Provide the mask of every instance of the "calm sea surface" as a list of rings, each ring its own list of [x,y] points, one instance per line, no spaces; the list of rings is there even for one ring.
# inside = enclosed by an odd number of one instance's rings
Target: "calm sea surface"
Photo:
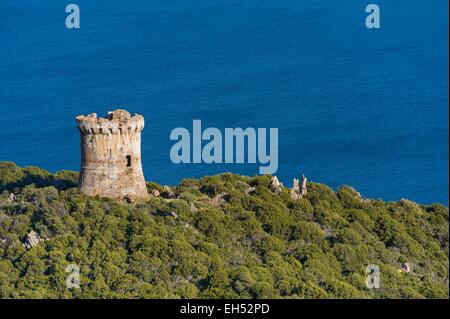
[[[81,30],[65,29],[65,7],[70,1],[9,0],[0,2],[0,160],[14,161],[21,165],[36,165],[52,171],[79,168],[79,136],[74,120],[75,115],[96,112],[101,115],[114,108],[124,108],[145,115],[147,125],[143,133],[143,163],[146,179],[166,184],[175,184],[181,179],[228,171],[250,175],[258,174],[258,165],[173,165],[169,156],[171,145],[169,134],[174,127],[192,127],[192,119],[201,119],[204,127],[279,127],[279,178],[289,186],[292,178],[303,173],[312,180],[325,183],[335,188],[343,184],[352,185],[365,196],[390,200],[407,198],[423,203],[441,202],[448,204],[448,0],[418,1],[378,0],[381,10],[381,30],[369,30],[364,27],[366,1],[236,0],[207,1],[139,0],[132,1],[74,0],[81,7]]]

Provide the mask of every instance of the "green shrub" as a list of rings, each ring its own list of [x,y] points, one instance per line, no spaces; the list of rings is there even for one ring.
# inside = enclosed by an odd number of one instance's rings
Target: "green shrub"
[[[298,200],[291,199],[288,188],[277,194],[269,188],[271,175],[247,177],[229,173],[197,179],[186,179],[173,189],[177,197],[161,196],[136,205],[86,196],[76,188],[78,174],[67,170],[52,174],[36,167],[21,168],[10,162],[0,162],[0,298],[448,298],[449,254],[448,208],[439,204],[424,206],[406,200],[386,203],[380,200],[364,201],[354,189],[345,185],[335,192],[325,185],[310,182],[307,196]],[[381,267],[382,289],[368,290],[365,285],[366,266],[373,263]],[[66,266],[73,263],[80,266],[82,281],[81,289],[68,290],[65,286]],[[33,229],[44,240],[29,251],[23,245],[25,238]],[[148,189],[164,192],[163,186],[153,182],[147,182]],[[227,199],[213,205],[212,197],[225,193]],[[401,264],[409,263],[412,269],[409,274],[401,270]],[[10,191],[18,195],[15,203],[7,200]]]

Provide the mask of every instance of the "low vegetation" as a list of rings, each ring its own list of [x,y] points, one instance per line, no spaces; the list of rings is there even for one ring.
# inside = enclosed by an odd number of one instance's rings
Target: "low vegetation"
[[[390,202],[363,199],[354,189],[344,186],[335,191],[322,184],[309,183],[307,197],[293,201],[287,189],[275,194],[270,188],[270,176],[245,177],[228,173],[199,179],[186,179],[170,190],[154,183],[147,183],[149,191],[158,190],[159,196],[155,196],[144,203],[134,204],[84,196],[76,187],[78,173],[66,171],[53,174],[36,167],[21,168],[10,162],[1,162],[0,170],[0,298],[448,298],[449,253],[449,209],[439,204],[424,206],[405,200]],[[381,288],[373,289],[366,288],[366,267],[370,264],[378,265],[381,276]],[[66,288],[66,266],[76,264],[80,269],[80,289]],[[40,235],[41,243],[27,250],[23,244],[31,230]],[[14,200],[7,199],[11,192],[17,196]]]

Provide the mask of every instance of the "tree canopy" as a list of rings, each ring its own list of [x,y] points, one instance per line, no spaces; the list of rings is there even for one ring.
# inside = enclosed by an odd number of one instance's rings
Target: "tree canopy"
[[[143,203],[129,203],[85,196],[76,188],[78,173],[65,171],[54,174],[36,167],[21,168],[10,162],[0,162],[0,298],[448,298],[449,248],[448,208],[440,204],[420,205],[407,200],[392,202],[362,198],[352,187],[342,186],[336,192],[323,184],[309,183],[307,197],[296,200],[291,199],[288,188],[276,193],[270,189],[271,175],[248,177],[228,173],[196,179],[185,179],[169,190],[155,183],[147,183],[148,191],[157,190],[160,194]],[[367,289],[366,284],[368,264],[378,265],[382,284],[379,289]],[[80,270],[80,288],[68,289],[66,285],[66,266],[76,264]],[[27,250],[23,244],[31,230],[36,232],[43,241]],[[12,191],[16,196],[14,201],[7,199]]]

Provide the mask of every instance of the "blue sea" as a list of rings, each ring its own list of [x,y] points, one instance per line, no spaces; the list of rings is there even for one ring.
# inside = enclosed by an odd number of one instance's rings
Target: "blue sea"
[[[276,174],[286,185],[303,173],[311,180],[327,184],[334,188],[344,184],[352,185],[365,196],[393,201],[406,198],[423,203],[441,202],[448,205],[449,150],[448,75],[448,0],[377,0],[381,13],[381,29],[365,28],[365,7],[372,1],[230,0],[137,0],[133,1],[93,0],[9,0],[0,2],[0,161],[13,161],[23,166],[40,166],[53,172],[64,169],[79,170],[80,160],[79,136],[74,119],[76,115],[96,112],[100,115],[117,108],[124,108],[144,115],[146,120],[142,146],[143,166],[146,179],[170,185],[188,177],[198,177],[228,171],[249,175],[257,175],[259,164],[230,164],[173,164],[170,159],[170,131],[177,127],[191,128],[193,119],[201,119],[203,127],[279,128],[279,168]],[[67,30],[65,7],[70,3],[78,4],[81,11],[81,29]]]

